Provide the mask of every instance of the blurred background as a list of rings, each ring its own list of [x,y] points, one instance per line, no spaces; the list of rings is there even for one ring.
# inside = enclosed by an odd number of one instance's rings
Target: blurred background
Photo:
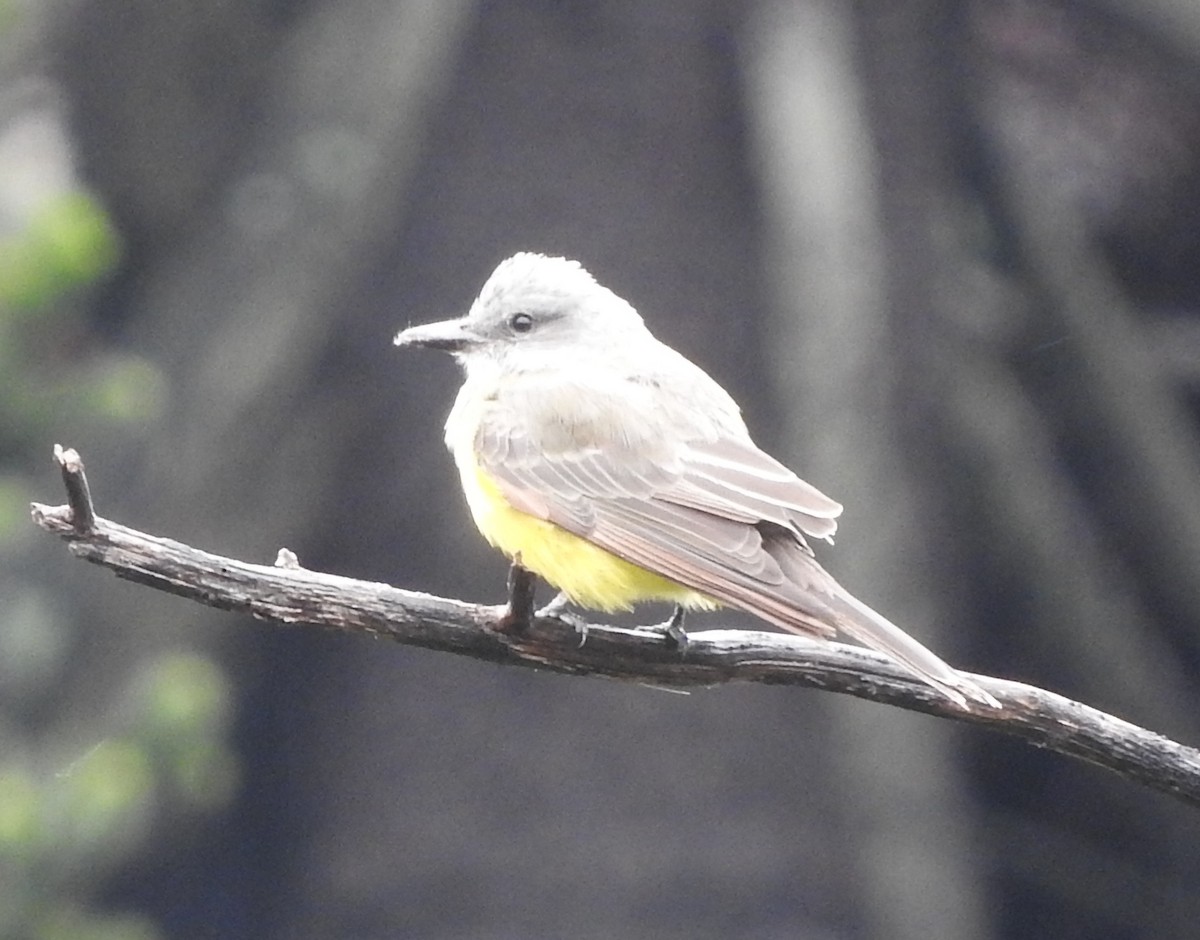
[[[306,566],[482,602],[502,600],[506,565],[471,528],[440,434],[459,376],[445,357],[392,349],[397,328],[464,312],[497,261],[525,248],[576,257],[739,398],[758,442],[847,506],[837,546],[820,555],[844,583],[959,666],[1046,686],[1195,745],[1200,739],[1200,7],[1190,0],[511,0],[3,0],[0,4],[0,937],[75,940],[186,938],[693,938],[1169,940],[1194,937],[1200,917],[1200,813],[1113,775],[980,730],[795,688],[728,687],[688,694],[532,673],[357,638],[267,626],[135,586],[77,561],[28,522],[28,501],[62,502],[52,444],[79,448],[102,516],[215,551],[266,563],[286,544]]]

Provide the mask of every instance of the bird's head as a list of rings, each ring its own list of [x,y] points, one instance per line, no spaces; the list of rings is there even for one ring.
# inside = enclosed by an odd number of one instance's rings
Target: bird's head
[[[634,307],[597,282],[577,261],[525,252],[509,257],[495,269],[465,317],[411,327],[394,337],[397,346],[422,346],[450,351],[469,370],[476,364],[487,363],[517,370],[570,365],[583,353],[594,359],[612,354],[649,335]]]

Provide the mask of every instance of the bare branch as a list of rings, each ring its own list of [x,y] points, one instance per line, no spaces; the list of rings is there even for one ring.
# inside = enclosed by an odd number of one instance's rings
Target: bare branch
[[[72,525],[79,534],[88,534],[95,525],[95,514],[82,460],[75,449],[65,449],[57,443],[54,447],[54,456],[60,467],[67,494]]]
[[[94,516],[79,455],[56,448],[72,505],[61,506],[31,505],[34,523],[65,540],[74,555],[111,569],[119,576],[217,608],[249,613],[259,619],[386,637],[403,643],[509,665],[519,665],[578,675],[595,675],[673,688],[703,687],[738,681],[817,688],[987,726],[1057,752],[1091,762],[1200,807],[1200,752],[1090,707],[1036,687],[975,674],[971,677],[1003,704],[1002,711],[975,711],[957,706],[880,654],[866,649],[788,635],[744,630],[713,630],[689,634],[685,652],[659,633],[588,623],[584,643],[575,624],[538,616],[523,630],[513,631],[505,618],[508,607],[479,605],[303,569],[285,548],[274,566],[252,564],[204,552],[181,543],[149,535]]]

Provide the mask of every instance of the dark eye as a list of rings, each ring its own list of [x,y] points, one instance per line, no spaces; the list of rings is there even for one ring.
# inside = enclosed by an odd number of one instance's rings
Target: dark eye
[[[532,328],[534,323],[533,317],[529,314],[524,312],[520,312],[511,316],[509,320],[509,326],[514,332],[521,333],[529,332]]]

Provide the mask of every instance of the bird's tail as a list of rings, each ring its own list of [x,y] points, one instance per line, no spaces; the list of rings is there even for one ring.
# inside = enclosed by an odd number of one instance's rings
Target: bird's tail
[[[854,597],[821,567],[805,546],[794,542],[777,542],[768,549],[780,566],[790,585],[809,602],[800,609],[784,610],[778,604],[755,612],[791,632],[812,635],[815,627],[830,625],[858,642],[892,657],[956,703],[965,707],[971,702],[991,708],[1001,708],[1000,703],[975,682],[946,663],[927,648],[880,614]]]
[[[1000,703],[976,683],[946,663],[927,648],[880,614],[857,599],[834,581],[835,592],[825,601],[834,614],[837,627],[853,639],[890,656],[906,666],[959,705],[966,706],[969,701],[992,708],[1001,708]]]

